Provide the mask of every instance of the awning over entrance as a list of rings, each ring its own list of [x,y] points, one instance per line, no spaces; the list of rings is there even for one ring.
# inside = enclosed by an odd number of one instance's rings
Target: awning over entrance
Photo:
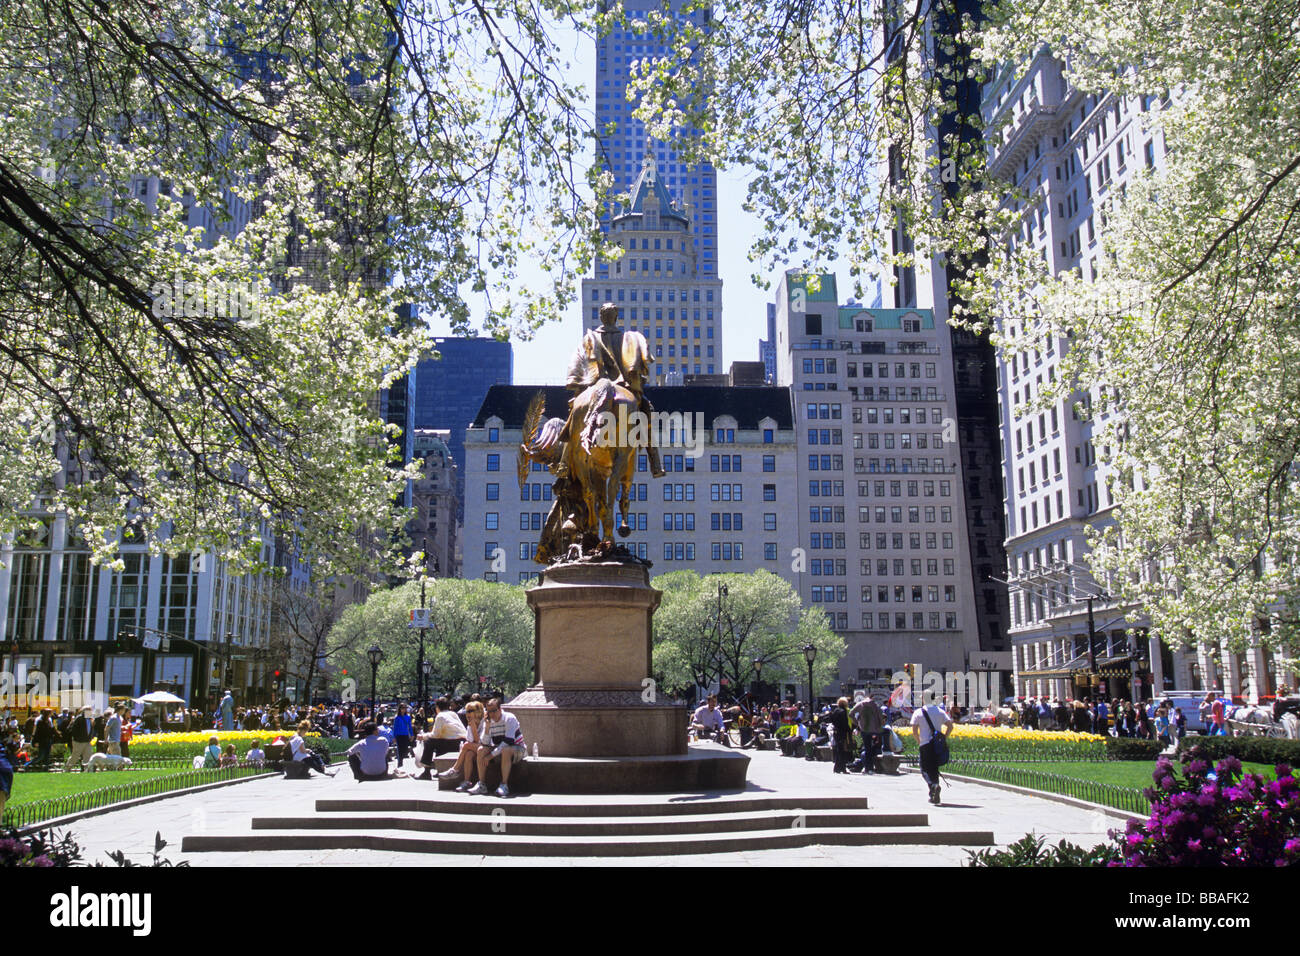
[[[1092,672],[1085,656],[1071,661],[1063,667],[1049,667],[1041,669],[1028,669],[1020,671],[1018,676],[1022,679],[1043,679],[1064,678],[1069,679],[1088,676]],[[1096,663],[1096,674],[1100,677],[1129,677],[1129,656],[1114,658],[1097,658]]]

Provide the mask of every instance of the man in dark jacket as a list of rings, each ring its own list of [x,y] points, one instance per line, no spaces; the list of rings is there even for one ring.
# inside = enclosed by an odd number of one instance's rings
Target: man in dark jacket
[[[834,730],[832,752],[834,764],[833,773],[847,773],[847,764],[851,756],[852,735],[848,709],[850,701],[842,696],[825,719]]]
[[[70,771],[74,766],[82,770],[92,754],[92,748],[90,742],[93,735],[93,725],[90,716],[92,708],[87,704],[71,723],[69,729],[69,754],[64,766],[65,771]]]
[[[46,707],[41,712],[33,731],[32,740],[37,749],[37,757],[33,764],[44,769],[48,769],[53,744],[56,738],[57,732],[52,710]]]
[[[879,703],[868,695],[851,710],[850,715],[856,724],[862,737],[862,749],[858,759],[848,769],[859,770],[863,773],[873,773],[877,756],[881,753],[882,746],[883,716]]]

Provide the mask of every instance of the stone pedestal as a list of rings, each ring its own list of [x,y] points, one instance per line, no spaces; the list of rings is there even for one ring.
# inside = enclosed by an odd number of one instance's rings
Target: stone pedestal
[[[682,704],[662,701],[651,679],[651,621],[662,594],[650,586],[647,569],[637,563],[562,564],[543,571],[541,584],[528,590],[527,598],[535,614],[535,675],[538,682],[508,703],[507,708],[518,717],[529,746],[536,742],[543,758],[558,757],[670,756],[686,754],[686,710]]]

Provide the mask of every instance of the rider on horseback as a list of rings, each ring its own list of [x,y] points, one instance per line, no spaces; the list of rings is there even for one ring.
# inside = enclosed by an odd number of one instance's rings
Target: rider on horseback
[[[566,419],[552,418],[542,423],[544,401],[540,392],[525,415],[524,438],[519,457],[519,480],[523,484],[529,460],[548,465],[554,477],[554,503],[543,530],[535,560],[544,564],[577,548],[581,554],[598,545],[610,529],[600,526],[609,519],[615,484],[624,485],[620,505],[625,520],[619,534],[626,535],[627,486],[631,478],[635,448],[620,444],[604,446],[606,422],[616,406],[621,413],[630,406],[650,423],[653,408],[642,393],[650,362],[648,342],[638,331],[624,332],[617,327],[618,308],[607,302],[601,310],[602,329],[589,330],[569,363],[565,384],[571,393]],[[656,478],[664,475],[651,426],[643,430],[651,472]]]
[[[648,344],[641,333],[624,331],[618,328],[618,307],[608,301],[600,309],[601,328],[588,330],[579,349],[570,365],[567,386],[576,395],[603,378],[628,389],[637,399],[639,412],[650,422],[654,408],[644,396],[644,384],[649,372]],[[657,447],[653,444],[653,429],[649,429],[646,450],[652,477],[664,477]]]

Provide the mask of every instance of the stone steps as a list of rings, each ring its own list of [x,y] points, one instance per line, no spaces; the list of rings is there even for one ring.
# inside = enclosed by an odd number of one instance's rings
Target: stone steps
[[[600,802],[558,798],[540,799],[369,797],[317,799],[313,815],[255,817],[246,833],[187,835],[182,841],[182,852],[230,852],[350,850],[495,856],[578,857],[660,856],[785,849],[812,846],[935,845],[992,846],[993,832],[932,830],[926,813],[870,811],[865,797],[848,795],[789,797],[708,794],[683,798],[627,797]]]
[[[257,831],[242,835],[186,835],[181,846],[184,852],[236,852],[285,850],[300,851],[353,849],[389,852],[502,856],[582,857],[665,856],[786,849],[814,846],[932,845],[993,846],[992,832],[958,832],[892,827],[813,828],[801,827],[727,834],[631,835],[591,837],[577,836],[551,836],[543,838],[506,832],[487,836],[445,833],[434,838],[360,832]]]
[[[404,815],[381,813],[335,815],[322,814],[306,817],[261,817],[252,819],[253,830],[296,831],[301,830],[408,831],[423,833],[485,834],[507,832],[515,835],[566,836],[674,835],[742,832],[783,829],[799,826],[810,828],[849,828],[926,827],[929,821],[925,813],[891,813],[829,810],[802,810],[742,812],[664,816],[559,818],[513,815],[507,807],[499,805],[494,815],[408,813]]]
[[[696,795],[684,798],[652,800],[641,797],[625,800],[612,799],[599,803],[572,802],[559,798],[549,800],[479,797],[457,794],[446,797],[432,795],[427,798],[318,798],[314,804],[318,813],[345,813],[398,812],[476,814],[489,815],[502,808],[511,816],[554,816],[571,818],[589,816],[630,818],[644,816],[665,816],[683,814],[714,814],[802,809],[867,811],[870,807],[866,796],[840,795],[785,797],[729,795],[719,796]]]

